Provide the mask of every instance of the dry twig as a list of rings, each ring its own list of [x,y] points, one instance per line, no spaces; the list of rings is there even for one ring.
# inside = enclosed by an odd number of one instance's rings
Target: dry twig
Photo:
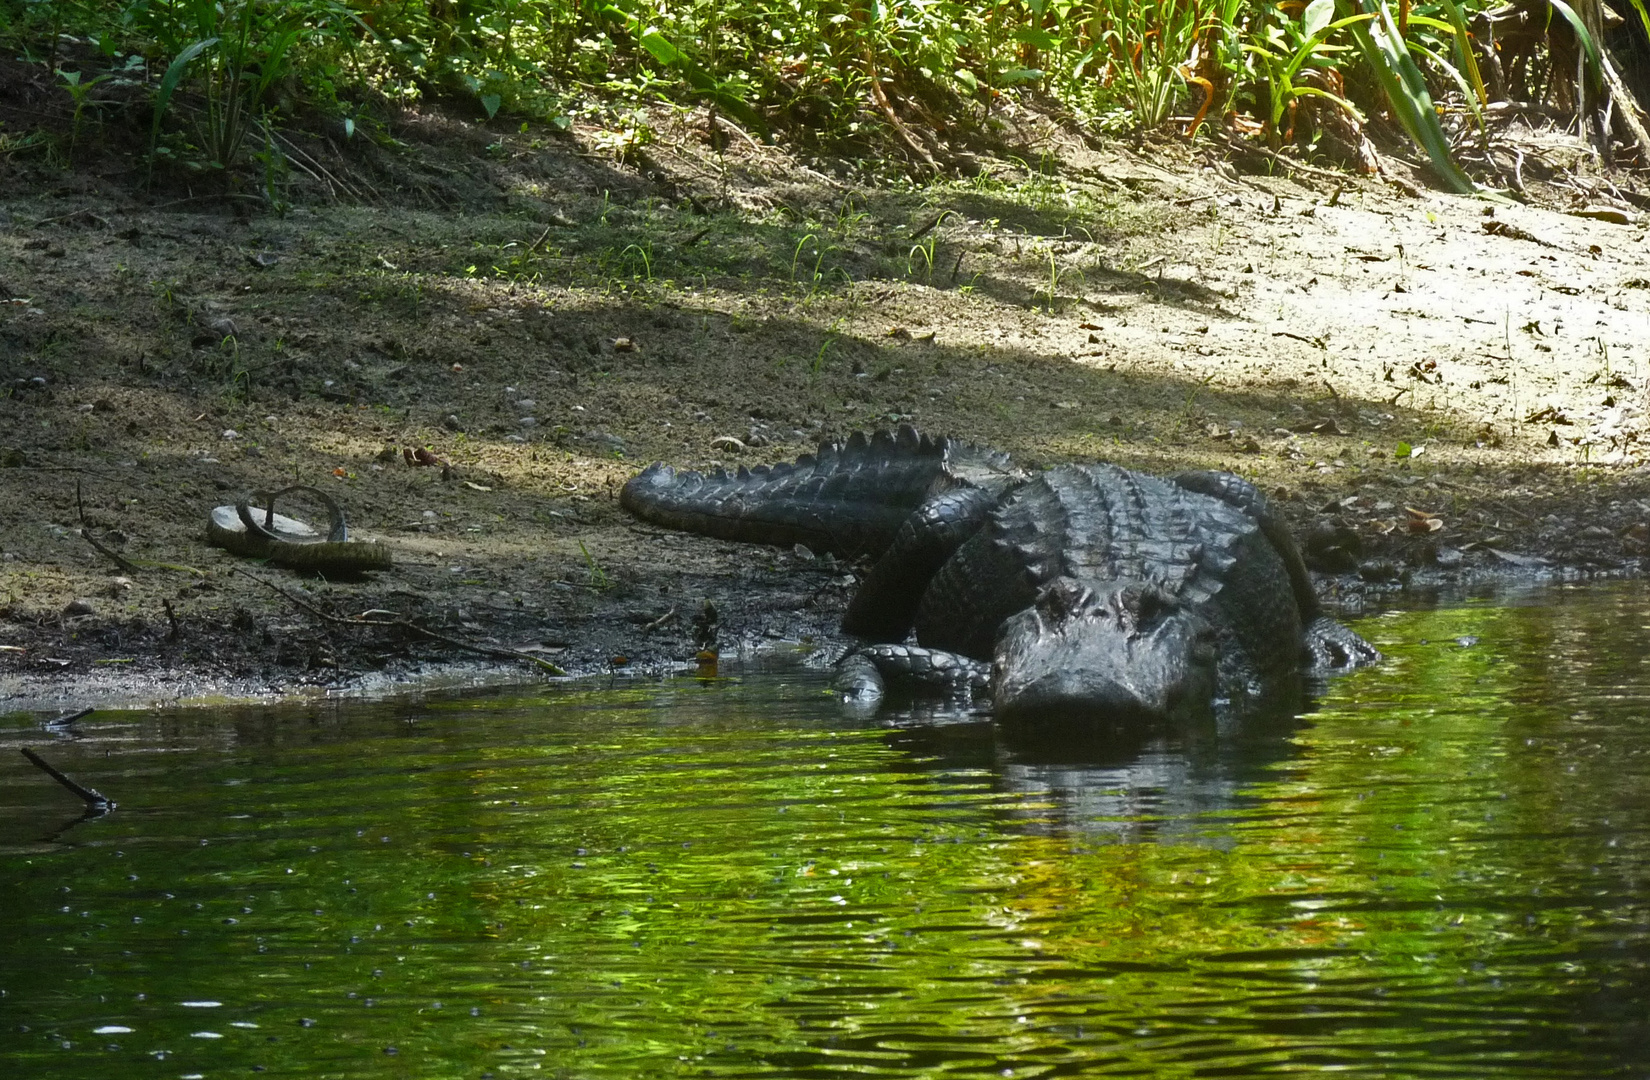
[[[430,628],[403,616],[388,619],[346,618],[326,612],[282,589],[278,586],[236,566],[233,571],[271,590],[293,605],[330,625],[357,627],[379,627],[400,629],[426,639],[439,642],[455,648],[493,657],[527,662],[552,675],[565,677],[568,673],[557,665],[529,653],[503,647],[468,641]]]

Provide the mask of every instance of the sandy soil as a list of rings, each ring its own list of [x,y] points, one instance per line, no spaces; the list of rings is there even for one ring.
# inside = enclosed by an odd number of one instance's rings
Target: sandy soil
[[[534,678],[532,665],[459,647],[519,650],[573,672],[658,669],[693,657],[693,617],[707,598],[718,607],[723,651],[828,635],[852,586],[852,570],[787,552],[669,534],[628,520],[614,501],[619,484],[652,459],[701,468],[790,459],[822,439],[902,421],[996,446],[1031,464],[1103,458],[1150,470],[1217,466],[1257,479],[1295,520],[1330,591],[1355,610],[1366,594],[1511,573],[1635,573],[1646,550],[1650,280],[1636,196],[1623,177],[1592,176],[1578,151],[1520,201],[1445,196],[1399,181],[1305,171],[1266,177],[1179,142],[1094,147],[1056,122],[1020,117],[1016,155],[979,161],[979,176],[916,188],[738,141],[714,151],[697,113],[656,117],[650,146],[619,148],[594,130],[567,139],[423,114],[342,147],[316,137],[281,189],[291,208],[276,214],[253,198],[142,188],[137,170],[70,167],[25,154],[0,155],[0,697],[11,706],[391,684],[452,660]],[[207,512],[248,490],[298,482],[324,487],[344,506],[357,533],[392,545],[396,567],[357,581],[326,581],[235,558],[205,543]],[[1527,134],[1556,157],[1574,150],[1560,136]],[[425,448],[441,466],[407,465],[404,448]]]

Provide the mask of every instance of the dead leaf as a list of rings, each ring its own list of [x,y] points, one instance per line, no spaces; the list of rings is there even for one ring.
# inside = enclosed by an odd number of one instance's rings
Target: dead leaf
[[[618,337],[613,340],[612,346],[615,352],[630,352],[635,350],[636,346],[634,340],[628,337]]]
[[[1537,568],[1550,565],[1549,561],[1541,557],[1524,555],[1486,546],[1485,549],[1497,557],[1513,566],[1528,568]]]
[[[1634,216],[1621,208],[1605,205],[1590,205],[1579,209],[1568,211],[1571,215],[1623,225],[1630,225],[1634,223]]]
[[[465,486],[473,490],[484,492],[488,492],[494,490],[490,487],[467,480],[463,482]]]
[[[1550,405],[1531,413],[1525,419],[1524,423],[1548,423],[1556,425],[1569,425],[1573,423],[1559,407]]]
[[[1533,242],[1544,246],[1554,246],[1549,243],[1540,239],[1533,234],[1513,224],[1497,220],[1489,220],[1482,223],[1482,228],[1485,233],[1505,237],[1511,239]]]
[[[747,449],[746,443],[736,437],[723,435],[713,438],[710,445],[712,449],[742,452]]]

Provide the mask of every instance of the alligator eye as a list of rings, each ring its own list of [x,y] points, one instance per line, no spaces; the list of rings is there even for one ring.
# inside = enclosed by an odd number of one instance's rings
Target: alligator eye
[[[1138,620],[1143,627],[1159,621],[1179,608],[1179,604],[1176,598],[1159,589],[1153,588],[1146,588],[1139,591],[1137,600]]]
[[[1036,602],[1036,607],[1048,620],[1057,622],[1064,620],[1079,610],[1087,603],[1089,595],[1085,589],[1070,580],[1061,578],[1051,583],[1041,592]]]

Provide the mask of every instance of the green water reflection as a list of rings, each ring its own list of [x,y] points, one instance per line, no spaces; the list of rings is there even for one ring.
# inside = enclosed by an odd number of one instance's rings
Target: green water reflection
[[[1364,1076],[1645,1076],[1650,1032],[1650,729],[1650,593],[1636,585],[1545,592],[1539,604],[1485,603],[1364,620],[1389,662],[1333,684],[1310,716],[1099,751],[1020,747],[963,718],[847,717],[826,694],[824,673],[780,670],[704,686],[691,680],[412,702],[99,715],[64,739],[18,716],[0,729],[0,1070],[18,1077],[299,1075],[308,1076],[1225,1076],[1333,1070]],[[23,744],[122,803],[113,815],[73,825],[74,803],[14,751]]]

